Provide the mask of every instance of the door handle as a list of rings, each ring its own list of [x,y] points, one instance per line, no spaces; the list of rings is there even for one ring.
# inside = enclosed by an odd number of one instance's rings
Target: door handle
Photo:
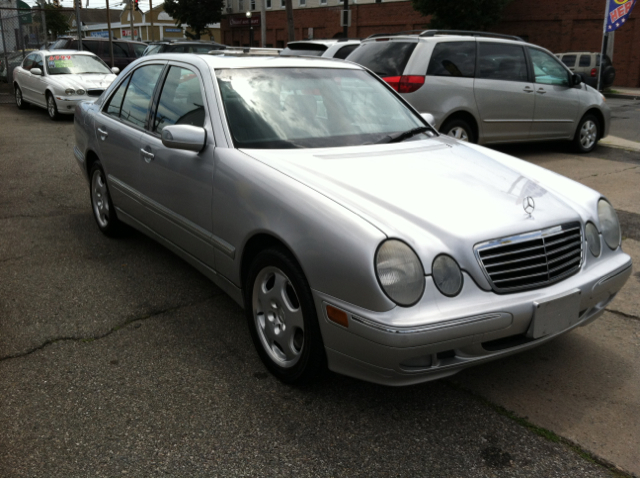
[[[154,159],[155,155],[152,153],[148,151],[143,148],[140,149],[140,150],[146,162],[148,163]]]
[[[534,91],[532,88],[527,86],[522,90],[525,92],[530,93]]]
[[[546,92],[547,91],[542,88],[540,88],[536,91],[541,94],[545,94]]]
[[[103,141],[108,137],[108,132],[100,128],[97,128],[97,132],[100,134],[102,142]]]

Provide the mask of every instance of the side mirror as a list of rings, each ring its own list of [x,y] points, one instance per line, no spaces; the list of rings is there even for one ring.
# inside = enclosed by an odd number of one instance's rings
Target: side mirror
[[[35,75],[42,76],[43,74],[42,70],[39,68],[33,68],[30,70],[31,74]]]
[[[421,113],[422,118],[431,126],[435,129],[435,119],[433,115],[429,113]]]
[[[577,73],[573,73],[572,76],[572,83],[574,86],[583,83],[583,79],[582,75]]]
[[[117,76],[120,72],[120,69],[118,67],[115,67],[111,68],[112,73],[116,74]]]
[[[189,125],[172,125],[164,127],[162,131],[162,141],[163,145],[169,148],[189,150],[190,151],[199,152],[204,148],[206,140],[206,130],[201,127],[197,127]]]

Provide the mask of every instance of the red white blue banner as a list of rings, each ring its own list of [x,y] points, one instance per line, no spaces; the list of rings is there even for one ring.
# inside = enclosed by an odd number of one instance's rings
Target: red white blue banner
[[[637,0],[609,0],[609,7],[608,5],[606,32],[615,31],[626,23]]]

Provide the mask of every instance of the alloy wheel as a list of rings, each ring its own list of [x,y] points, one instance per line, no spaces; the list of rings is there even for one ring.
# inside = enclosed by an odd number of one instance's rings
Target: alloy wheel
[[[106,228],[109,224],[109,202],[107,186],[102,173],[100,170],[95,170],[92,177],[91,190],[93,208],[95,217],[98,223],[102,228]]]
[[[282,270],[273,266],[267,266],[259,272],[254,282],[252,302],[255,327],[262,346],[272,361],[282,368],[292,368],[301,358],[304,346],[304,323],[303,314],[297,294],[291,282]]]
[[[597,126],[594,121],[590,120],[586,120],[583,124],[580,131],[580,142],[582,146],[585,150],[588,150],[593,147],[593,146],[597,140]]]
[[[469,142],[469,138],[468,134],[466,130],[460,127],[453,127],[447,134],[447,135],[461,141]]]

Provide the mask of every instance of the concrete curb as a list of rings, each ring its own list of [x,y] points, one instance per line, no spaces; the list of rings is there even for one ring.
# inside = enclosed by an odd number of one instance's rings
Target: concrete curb
[[[640,152],[640,142],[637,142],[620,138],[615,136],[609,135],[599,141],[599,145],[607,147],[622,149],[629,151]]]
[[[623,94],[615,93],[604,93],[605,98],[618,99],[619,99],[640,100],[640,95]]]

